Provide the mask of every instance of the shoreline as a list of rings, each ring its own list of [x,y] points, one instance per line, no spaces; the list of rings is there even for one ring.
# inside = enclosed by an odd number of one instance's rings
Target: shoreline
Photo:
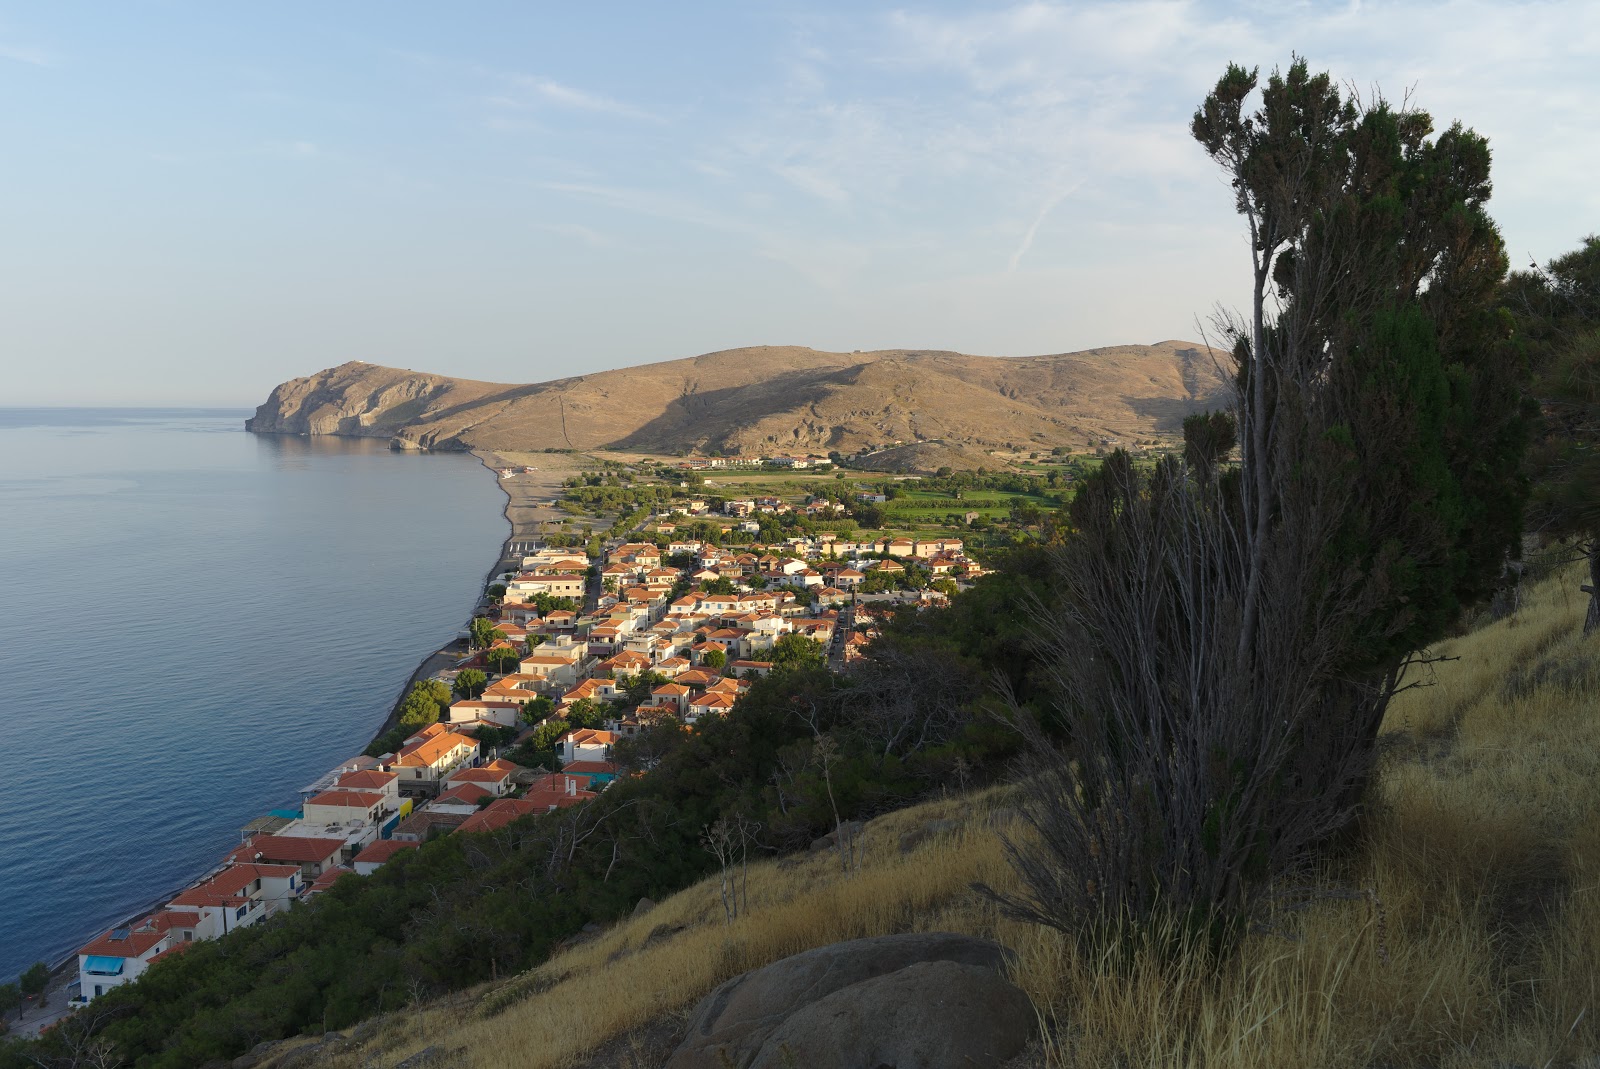
[[[486,455],[475,450],[463,450],[475,458],[483,469],[488,472],[505,499],[501,512],[509,527],[495,558],[480,584],[470,612],[475,613],[484,606],[484,590],[507,562],[512,542],[517,539],[517,526],[511,515],[514,499]],[[437,659],[444,658],[453,664],[458,658],[447,651],[460,640],[453,636],[450,641],[423,656],[402,685],[382,723],[369,741],[368,746],[398,723],[399,709],[414,683],[438,670]],[[151,898],[143,905],[112,924],[112,928],[128,926],[149,915],[177,895],[214,874],[222,866],[212,863],[194,877],[181,880],[169,891]],[[50,976],[40,1007],[48,1006],[56,995],[65,996],[65,989],[77,976],[78,950],[72,949],[56,960],[46,962]],[[365,435],[327,435],[323,437],[373,438]],[[13,1021],[14,1026],[28,1025],[26,1010],[22,1019]],[[247,434],[282,434],[278,432],[246,430]],[[292,437],[312,437],[301,435],[286,435]],[[94,938],[92,932],[84,939]],[[64,1007],[57,1007],[64,1014]]]
[[[503,541],[496,559],[480,584],[478,594],[471,611],[474,615],[484,604],[484,591],[510,559],[510,546],[519,537],[516,524],[511,515],[514,499],[486,455],[474,450],[467,450],[486,471],[495,476],[495,486],[506,497],[501,512],[508,525],[508,533]],[[424,656],[401,687],[392,704],[389,712],[369,740],[369,746],[398,725],[400,709],[408,693],[417,682],[434,674],[441,667],[434,661],[446,657],[453,662],[458,658],[446,652],[459,640],[453,639],[448,643]]]

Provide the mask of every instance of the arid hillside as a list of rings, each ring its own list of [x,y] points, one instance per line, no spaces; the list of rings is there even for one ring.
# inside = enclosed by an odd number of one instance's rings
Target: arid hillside
[[[563,448],[677,452],[855,451],[863,446],[939,441],[957,449],[1082,447],[1103,437],[1122,439],[1175,434],[1188,413],[1219,403],[1225,383],[1213,351],[1198,343],[1169,341],[1047,356],[1003,358],[906,349],[833,354],[800,347],[752,347],[529,385],[479,382],[355,362],[282,383],[246,424],[257,432],[385,437],[406,448],[524,450]]]

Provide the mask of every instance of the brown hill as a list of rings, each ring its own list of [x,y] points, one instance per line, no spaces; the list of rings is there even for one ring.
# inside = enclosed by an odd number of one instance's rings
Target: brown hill
[[[1218,403],[1225,384],[1211,350],[1197,343],[1167,341],[1148,346],[1119,346],[1058,355],[1015,358],[977,357],[948,352],[893,350],[833,354],[800,347],[753,347],[528,385],[515,385],[466,380],[354,362],[280,384],[245,426],[258,432],[386,437],[405,448],[525,451],[550,448],[611,449],[661,453],[694,452],[854,451],[863,446],[939,441],[955,449],[1082,447],[1091,440],[1176,434],[1184,414]]]

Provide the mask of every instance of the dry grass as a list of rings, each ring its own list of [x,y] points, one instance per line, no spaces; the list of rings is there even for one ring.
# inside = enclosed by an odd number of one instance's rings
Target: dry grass
[[[1016,978],[1039,1007],[1050,1065],[1148,1067],[1571,1067],[1600,1054],[1600,642],[1579,637],[1584,600],[1569,572],[1531,589],[1517,614],[1439,648],[1456,659],[1433,668],[1435,685],[1401,695],[1384,726],[1391,743],[1359,848],[1315,882],[1327,892],[1300,909],[1285,909],[1221,967],[1198,956],[1175,961],[1134,947],[1089,960],[1056,934],[1003,920],[967,890],[973,880],[1013,885],[987,814],[1006,800],[1002,790],[892,814],[870,825],[864,870],[846,880],[831,854],[761,864],[751,869],[751,913],[731,926],[722,923],[715,885],[704,882],[532,971],[470,998],[380,1021],[366,1041],[326,1064],[387,1066],[426,1046],[462,1051],[462,1065],[581,1066],[605,1043],[604,1064],[656,1066],[696,1001],[723,979],[801,950],[841,939],[896,931],[941,929],[992,935],[1019,952]],[[901,855],[898,835],[933,818],[961,819],[962,829]]]

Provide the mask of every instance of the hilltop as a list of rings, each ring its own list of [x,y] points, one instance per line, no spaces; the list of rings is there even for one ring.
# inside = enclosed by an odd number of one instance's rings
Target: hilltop
[[[888,350],[834,354],[801,347],[751,347],[526,385],[460,379],[354,361],[280,384],[246,425],[256,432],[382,437],[403,448],[462,450],[610,449],[658,453],[704,452],[855,451],[863,447],[938,442],[937,454],[977,466],[988,449],[1084,447],[1099,440],[1177,435],[1186,414],[1219,404],[1225,383],[1216,352],[1196,342],[1168,341],[1035,357],[984,357],[937,351]]]

